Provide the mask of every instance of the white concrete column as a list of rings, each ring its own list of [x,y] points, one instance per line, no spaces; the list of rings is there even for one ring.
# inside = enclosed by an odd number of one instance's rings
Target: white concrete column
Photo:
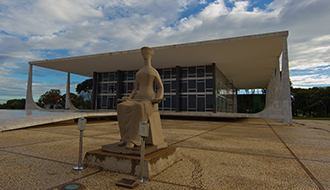
[[[25,109],[28,110],[36,110],[43,109],[41,108],[34,102],[32,94],[32,69],[33,65],[29,64],[29,69],[27,85],[26,100],[25,105]]]
[[[65,109],[73,110],[77,110],[77,109],[72,103],[70,96],[70,73],[67,73],[67,77],[66,92],[66,98],[65,105]]]

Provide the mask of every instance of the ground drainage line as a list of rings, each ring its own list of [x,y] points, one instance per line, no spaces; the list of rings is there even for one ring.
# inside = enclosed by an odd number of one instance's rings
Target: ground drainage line
[[[325,190],[325,188],[323,186],[309,170],[300,160],[295,154],[288,146],[283,140],[276,132],[266,120],[265,121],[267,124],[279,139],[285,146],[289,151],[294,158],[300,165],[305,171],[309,177],[310,177],[317,187],[321,190]]]
[[[218,129],[226,126],[230,124],[228,123],[226,124],[225,124],[219,127],[214,128],[209,130],[196,135],[190,137],[174,143],[170,144],[170,146],[177,144],[182,142],[196,137],[204,134]]]

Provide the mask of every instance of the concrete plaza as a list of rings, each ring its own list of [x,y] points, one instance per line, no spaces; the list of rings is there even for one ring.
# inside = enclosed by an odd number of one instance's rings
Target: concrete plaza
[[[183,159],[156,176],[152,177],[148,183],[140,184],[136,189],[330,189],[330,121],[317,121],[295,120],[292,126],[276,121],[268,119],[244,119],[217,121],[203,121],[162,119],[163,129],[165,140],[169,145],[179,147]],[[73,120],[17,130],[0,132],[0,189],[60,189],[63,185],[71,183],[79,183],[88,189],[125,189],[114,184],[123,177],[129,178],[133,176],[100,170],[96,168],[87,168],[81,171],[71,170],[78,163],[78,152],[79,132],[76,124]],[[117,120],[89,120],[84,135],[84,153],[88,151],[101,148],[102,145],[117,142],[120,137]]]

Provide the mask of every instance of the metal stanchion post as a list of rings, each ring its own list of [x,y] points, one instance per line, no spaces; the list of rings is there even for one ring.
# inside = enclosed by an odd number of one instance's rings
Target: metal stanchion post
[[[136,178],[141,182],[139,183],[144,183],[148,182],[148,180],[147,178],[143,178],[144,170],[144,163],[145,147],[145,143],[146,137],[148,137],[149,128],[149,124],[146,122],[142,122],[141,121],[139,130],[141,138],[141,148],[140,159],[141,173],[140,178]]]
[[[80,118],[78,121],[78,130],[80,130],[80,134],[79,147],[79,151],[78,166],[74,166],[73,169],[76,170],[82,170],[86,168],[83,166],[82,165],[82,157],[83,141],[83,131],[85,130],[86,126],[86,119],[84,118]]]

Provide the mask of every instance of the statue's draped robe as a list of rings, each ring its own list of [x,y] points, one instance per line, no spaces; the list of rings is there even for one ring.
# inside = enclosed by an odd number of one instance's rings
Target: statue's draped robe
[[[139,135],[139,126],[140,122],[148,122],[148,119],[154,111],[158,109],[158,105],[156,104],[152,104],[150,100],[144,100],[140,101],[136,100],[129,100],[131,101],[126,101],[122,103],[118,104],[117,109],[118,117],[118,121],[121,127],[120,126],[121,141],[134,143],[137,147],[141,145],[141,139]]]

